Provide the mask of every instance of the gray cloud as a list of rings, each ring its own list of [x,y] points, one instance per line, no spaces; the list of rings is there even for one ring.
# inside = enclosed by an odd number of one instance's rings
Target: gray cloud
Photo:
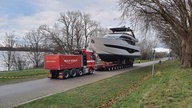
[[[22,37],[24,34],[32,29],[34,29],[43,24],[52,25],[54,24],[59,16],[59,13],[69,11],[76,11],[78,10],[82,12],[89,13],[93,19],[99,22],[103,27],[107,27],[116,26],[119,24],[119,21],[114,19],[116,19],[120,16],[120,12],[118,11],[117,0],[78,0],[74,1],[68,0],[31,0],[30,2],[31,4],[34,8],[36,13],[34,13],[29,16],[27,16],[21,15],[14,18],[9,18],[9,19],[5,16],[1,15],[0,20],[0,36],[4,36],[5,32],[10,32],[14,31],[17,35]]]

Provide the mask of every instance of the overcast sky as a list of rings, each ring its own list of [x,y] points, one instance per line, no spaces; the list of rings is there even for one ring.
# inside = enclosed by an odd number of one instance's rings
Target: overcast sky
[[[79,11],[84,12],[90,14],[92,19],[97,21],[100,22],[101,26],[107,28],[121,26],[131,26],[127,24],[120,24],[121,21],[120,21],[119,17],[121,16],[121,12],[119,11],[118,0],[0,0],[0,44],[5,34],[5,32],[14,32],[18,39],[18,41],[21,36],[23,36],[29,31],[38,27],[43,24],[47,24],[47,25],[51,26],[56,22],[59,17],[60,12],[75,11]],[[141,34],[137,34],[139,33],[135,31],[136,37],[139,38]]]
[[[59,13],[69,11],[78,11],[76,10],[90,14],[92,19],[97,21],[100,22],[101,26],[107,28],[111,27],[120,26],[120,21],[117,19],[119,18],[121,14],[119,10],[118,4],[118,0],[0,0],[0,35],[1,37],[5,35],[5,32],[10,32],[14,31],[14,32],[18,37],[24,35],[26,32],[38,27],[38,26],[43,24],[52,25],[55,23],[59,16]]]

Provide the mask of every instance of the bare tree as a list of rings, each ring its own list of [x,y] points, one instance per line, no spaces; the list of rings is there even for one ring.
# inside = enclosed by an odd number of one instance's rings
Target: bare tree
[[[97,33],[96,37],[97,36],[102,37],[107,34],[111,32],[112,31],[108,29],[110,28],[103,28],[99,27]]]
[[[157,52],[156,51],[155,58],[163,58],[168,56],[168,53],[166,52]]]
[[[84,48],[87,48],[88,47],[89,39],[90,38],[94,36],[95,34],[96,36],[96,34],[99,30],[99,24],[95,21],[91,20],[90,15],[88,14],[83,14],[82,17],[83,26],[84,36],[85,39]]]
[[[138,44],[140,48],[141,55],[141,59],[151,59],[152,57],[152,53],[154,49],[157,45],[157,41],[158,42],[156,39],[149,37],[151,38],[147,37],[142,39],[141,39],[139,43]]]
[[[99,24],[95,21],[91,20],[90,15],[77,11],[67,11],[69,12],[61,13],[57,23],[53,27],[49,27],[45,25],[41,26],[41,28],[44,32],[47,38],[54,47],[55,51],[55,52],[66,53],[70,53],[75,49],[85,48],[88,46],[89,38],[95,35],[97,35],[97,33],[99,30]]]
[[[67,46],[65,38],[64,34],[63,36],[62,33],[58,26],[58,24],[56,24],[51,28],[46,25],[41,25],[40,28],[43,32],[44,30],[44,35],[46,38],[47,45],[45,45],[49,47],[48,48],[53,50],[53,53],[59,53],[57,52],[61,53],[65,53],[67,52],[67,48],[66,48]]]
[[[179,36],[171,29],[169,28],[163,27],[161,32],[159,32],[158,37],[160,37],[161,40],[165,43],[166,43],[167,46],[171,49],[173,50],[171,51],[181,58],[182,54],[181,56],[181,48],[182,50],[181,45],[181,40]]]
[[[4,43],[3,41],[4,46],[8,48],[8,51],[2,52],[3,62],[4,60],[5,66],[6,66],[8,71],[12,68],[13,64],[13,60],[15,55],[15,51],[11,51],[11,50],[15,45],[16,44],[15,35],[12,33],[5,33],[5,38]]]
[[[24,36],[26,43],[27,41],[27,45],[25,46],[29,46],[33,49],[35,49],[35,51],[31,51],[28,53],[28,57],[32,62],[33,63],[35,68],[39,67],[39,66],[42,61],[42,60],[44,53],[39,51],[40,48],[44,48],[45,38],[41,30],[39,28],[35,30],[30,31],[32,32],[27,33],[25,37]]]
[[[62,33],[63,31],[63,36],[65,36],[66,41],[68,48],[69,51],[72,51],[74,48],[74,44],[75,30],[76,24],[78,20],[78,16],[79,17],[81,13],[79,12],[69,11],[66,13],[61,13],[60,16],[59,20],[57,20],[63,24]]]
[[[88,39],[94,35],[98,31],[99,25],[96,21],[91,20],[91,18],[89,14],[82,13],[78,11],[76,12],[72,11],[68,11],[70,12],[60,14],[59,22],[60,21],[63,25],[64,23],[63,30],[63,31],[66,36],[67,43],[69,47],[69,50],[75,49],[72,47],[75,41],[76,41],[78,48],[76,47],[78,50],[80,47],[80,42],[81,40],[84,41],[84,48],[87,48],[88,44]],[[83,43],[82,41],[81,43]]]
[[[74,41],[76,42],[75,47],[77,49],[83,48],[82,47],[82,43],[83,33],[83,29],[82,31],[83,26],[81,20],[80,20],[78,21],[77,22],[77,23],[75,27],[75,37]]]
[[[13,65],[16,71],[17,70],[22,70],[26,68],[27,62],[23,57],[25,55],[18,53],[17,52],[14,56],[13,61]]]
[[[181,43],[180,44],[182,51],[181,49],[182,60],[181,60],[184,67],[192,67],[192,46],[191,48],[192,42],[192,1],[190,0],[119,0],[119,4],[123,13],[123,16],[128,16],[132,15],[136,16],[135,21],[138,20],[144,23],[145,25],[144,27],[148,29],[150,26],[155,30],[159,32],[164,32],[166,31],[175,33],[175,35],[168,36],[171,37],[179,37],[176,39],[179,39]],[[161,29],[163,28],[171,28],[169,29]]]

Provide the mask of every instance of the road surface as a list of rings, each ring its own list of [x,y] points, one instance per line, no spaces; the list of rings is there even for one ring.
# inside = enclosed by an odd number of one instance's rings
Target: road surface
[[[77,87],[80,86],[95,82],[103,79],[111,77],[118,74],[126,72],[153,64],[153,62],[146,62],[148,63],[134,64],[134,67],[131,68],[118,70],[114,71],[110,71],[96,72],[92,75],[87,75],[80,77],[73,78],[65,80],[52,80],[47,78],[43,79],[36,80],[25,82],[13,84],[6,85],[0,86],[0,108],[10,108],[28,102],[44,97],[57,93],[66,91]]]

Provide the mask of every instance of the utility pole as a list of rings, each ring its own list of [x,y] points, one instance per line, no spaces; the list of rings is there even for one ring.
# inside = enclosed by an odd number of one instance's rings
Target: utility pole
[[[155,59],[155,50],[153,50],[153,59],[152,72],[152,77],[154,77],[154,71]]]

